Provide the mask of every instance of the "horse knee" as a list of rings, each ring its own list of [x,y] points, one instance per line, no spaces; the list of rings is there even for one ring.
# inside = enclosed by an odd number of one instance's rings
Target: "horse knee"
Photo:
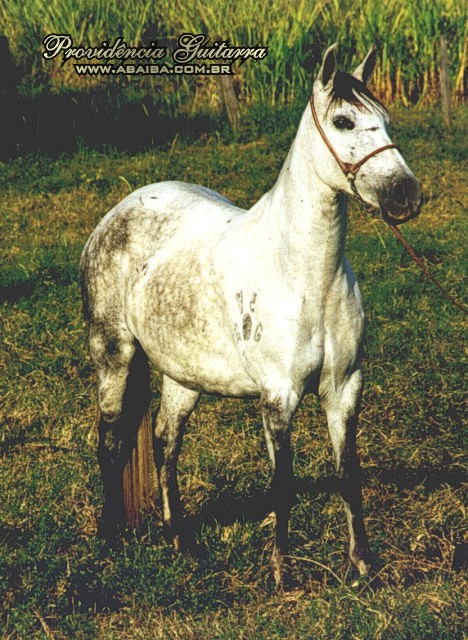
[[[282,458],[290,456],[290,442],[291,420],[299,399],[298,394],[288,388],[274,391],[263,391],[261,399],[262,415],[264,430],[268,452],[273,468],[276,469]]]
[[[118,425],[108,420],[102,413],[101,416],[98,427],[99,442],[98,443],[98,456],[101,461],[115,463],[119,460],[122,447],[122,435]]]
[[[322,405],[326,411],[329,434],[333,449],[336,469],[339,476],[345,476],[355,468],[357,462],[356,453],[356,437],[358,417],[360,406],[362,390],[362,374],[361,370],[356,370],[339,389],[333,393],[327,392],[322,398]]]

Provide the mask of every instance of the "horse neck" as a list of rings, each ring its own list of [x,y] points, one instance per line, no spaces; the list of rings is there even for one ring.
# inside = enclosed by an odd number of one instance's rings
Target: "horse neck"
[[[317,273],[322,275],[321,281],[324,288],[328,286],[338,270],[343,267],[346,230],[346,196],[325,184],[319,177],[315,163],[324,161],[319,152],[314,155],[312,147],[314,125],[309,109],[306,109],[289,152],[276,183],[265,197],[263,217],[269,225],[276,225],[275,237],[278,244],[277,250],[282,255],[288,256],[286,260],[289,269],[300,277],[311,278],[317,283]]]

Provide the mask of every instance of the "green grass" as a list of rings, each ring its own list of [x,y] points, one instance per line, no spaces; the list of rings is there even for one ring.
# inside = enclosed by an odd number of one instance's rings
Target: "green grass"
[[[292,564],[300,587],[283,597],[273,594],[268,565],[271,531],[265,494],[270,476],[256,403],[206,397],[192,417],[179,464],[183,501],[207,553],[200,560],[176,555],[162,539],[158,513],[150,520],[142,540],[132,539],[120,549],[110,549],[96,538],[96,522],[102,499],[96,456],[94,376],[85,345],[85,329],[81,316],[77,265],[83,243],[101,216],[132,188],[169,177],[206,184],[247,207],[273,184],[295,130],[287,113],[271,132],[258,137],[254,119],[236,142],[223,135],[189,142],[179,136],[167,149],[130,156],[114,151],[83,151],[53,161],[42,156],[19,159],[0,166],[3,188],[0,200],[0,303],[1,307],[0,396],[0,544],[0,627],[5,639],[43,638],[120,639],[159,638],[364,640],[462,640],[466,631],[466,580],[459,568],[464,539],[464,495],[463,314],[440,296],[385,228],[352,205],[347,251],[363,290],[367,310],[366,387],[359,433],[359,447],[365,477],[365,513],[376,562],[376,577],[358,583],[346,559],[347,533],[340,502],[331,489],[332,459],[324,418],[314,398],[307,399],[296,418],[293,439],[298,496],[291,520]],[[451,132],[444,132],[436,113],[400,109],[394,113],[392,135],[422,182],[428,200],[421,216],[402,230],[438,278],[458,297],[462,294],[466,228],[463,216],[465,175],[461,156],[467,112],[458,108]],[[156,409],[158,378],[154,384]]]
[[[47,3],[36,0],[0,0],[0,14],[4,34],[8,37],[13,57],[19,69],[25,74],[20,87],[25,94],[37,93],[47,88],[59,93],[79,89],[87,90],[97,86],[96,80],[79,78],[70,63],[59,69],[60,60],[49,61],[42,59],[42,39],[49,34],[71,34],[75,45],[99,46],[103,40],[112,41],[122,34],[133,47],[149,34],[160,39],[168,36],[175,38],[185,32],[206,34],[213,42],[215,38],[229,39],[236,46],[268,46],[268,57],[259,63],[250,61],[237,69],[236,78],[243,102],[277,104],[291,102],[309,89],[311,74],[321,59],[324,49],[335,41],[340,41],[342,56],[348,65],[355,56],[362,58],[374,42],[382,52],[374,87],[381,97],[413,103],[419,100],[434,100],[439,94],[439,39],[443,33],[449,41],[450,74],[454,96],[463,97],[466,66],[466,4],[455,0],[397,0],[381,3],[370,0],[300,0],[296,2],[277,0],[274,4],[260,5],[254,0],[235,2],[231,0],[198,0],[181,4],[166,0],[155,3],[148,0],[130,0],[123,4],[114,0],[86,0],[77,4],[67,0],[52,0]],[[141,96],[162,96],[167,108],[193,113],[219,103],[214,79],[179,77],[168,81],[155,78],[143,84],[134,78],[124,84],[124,91]],[[108,89],[108,84],[101,78],[100,85]],[[119,100],[113,92],[111,103]]]

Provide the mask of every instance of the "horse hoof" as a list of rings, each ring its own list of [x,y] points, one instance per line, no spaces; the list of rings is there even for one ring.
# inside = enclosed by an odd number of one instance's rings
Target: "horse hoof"
[[[174,550],[178,553],[184,553],[197,558],[203,557],[204,553],[203,547],[197,543],[193,532],[189,533],[183,529],[174,532],[174,528],[169,526],[164,528],[164,535],[167,541],[172,544]]]
[[[360,576],[364,577],[368,576],[370,572],[372,567],[370,557],[370,553],[367,551],[358,554],[355,552],[350,555],[350,559],[352,563],[357,570]]]

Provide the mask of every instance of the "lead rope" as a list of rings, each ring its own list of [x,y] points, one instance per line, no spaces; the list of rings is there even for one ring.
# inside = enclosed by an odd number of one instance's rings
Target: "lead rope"
[[[354,177],[347,177],[354,195],[364,209],[371,214],[371,216],[385,222],[397,239],[402,245],[412,259],[420,268],[424,274],[443,294],[451,303],[466,314],[468,314],[468,309],[447,291],[443,286],[428,269],[426,265],[407,241],[404,237],[399,227],[390,224],[386,221],[376,215],[374,208],[367,204],[360,195],[354,182]]]
[[[468,313],[468,309],[454,297],[450,294],[447,291],[434,276],[430,273],[425,264],[417,255],[413,248],[409,244],[403,236],[398,227],[387,223],[393,233],[414,261],[421,269],[427,278],[432,281],[434,285],[438,288],[451,303],[466,314]]]
[[[383,220],[413,260],[420,268],[424,274],[442,293],[451,303],[466,314],[468,314],[468,309],[445,289],[443,286],[428,269],[426,265],[420,257],[416,253],[412,246],[407,241],[404,237],[400,229],[396,225],[392,225]],[[364,201],[357,189],[354,181],[355,175],[351,176],[347,176],[348,181],[355,197],[364,209],[371,214],[372,217],[382,220],[382,218],[376,216],[374,208]]]
[[[357,189],[354,180],[355,176],[347,176],[351,188],[356,199],[367,212],[371,214],[371,216],[385,222],[397,239],[402,245],[412,259],[420,268],[424,274],[443,294],[451,303],[466,314],[468,313],[468,309],[447,291],[443,286],[428,269],[426,265],[407,241],[404,237],[400,229],[396,225],[392,225],[376,215],[374,208],[364,201]]]

